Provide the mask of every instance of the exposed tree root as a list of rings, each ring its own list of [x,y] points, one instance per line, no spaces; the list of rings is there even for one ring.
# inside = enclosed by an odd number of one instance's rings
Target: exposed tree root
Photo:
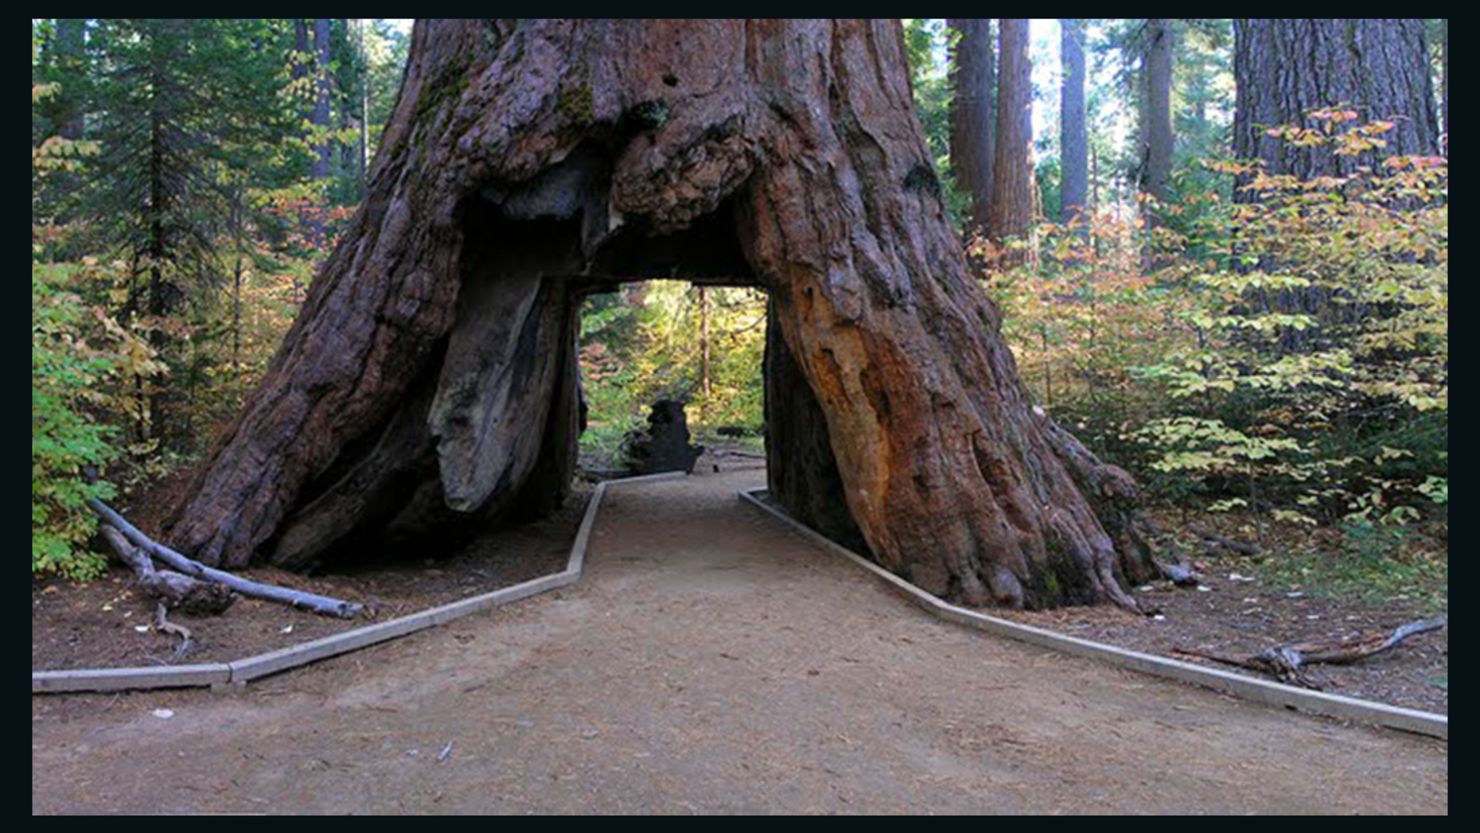
[[[182,605],[187,598],[196,599],[210,608],[209,596],[231,591],[250,597],[272,601],[320,614],[353,619],[363,611],[362,605],[305,592],[251,581],[217,569],[206,566],[152,540],[100,500],[89,499],[89,506],[105,523],[103,530],[119,556],[133,568],[141,583],[162,600],[177,598]],[[155,571],[145,554],[159,559],[180,572]],[[203,611],[219,613],[230,603],[226,602],[217,609]],[[217,590],[199,589],[194,585],[216,586]]]

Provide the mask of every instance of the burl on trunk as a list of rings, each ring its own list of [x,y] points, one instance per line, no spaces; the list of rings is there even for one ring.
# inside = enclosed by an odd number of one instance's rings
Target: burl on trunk
[[[170,533],[178,548],[210,564],[240,565],[255,557],[296,566],[354,557],[554,505],[569,482],[581,407],[574,358],[575,314],[583,290],[623,278],[720,276],[764,286],[772,296],[767,368],[770,477],[779,501],[836,535],[863,541],[879,562],[930,590],[971,603],[1042,606],[1108,600],[1134,607],[1121,582],[1143,580],[1154,569],[1133,508],[1136,486],[1124,472],[1101,463],[1032,405],[1000,334],[998,313],[966,270],[913,109],[898,21],[636,20],[434,20],[417,22],[403,88],[374,165],[368,199],[310,291],[309,299],[264,379],[201,472]]]

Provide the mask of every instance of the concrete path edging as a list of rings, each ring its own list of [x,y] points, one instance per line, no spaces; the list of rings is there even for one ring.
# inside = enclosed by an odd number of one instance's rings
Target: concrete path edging
[[[1145,653],[1124,649],[986,615],[946,602],[820,534],[762,498],[769,491],[761,488],[739,491],[741,500],[777,519],[820,546],[864,568],[937,618],[1000,636],[1101,661],[1123,668],[1211,689],[1253,701],[1340,719],[1364,722],[1448,740],[1448,716],[1305,689]]]
[[[574,583],[582,574],[586,550],[602,498],[610,486],[670,479],[686,476],[684,472],[667,472],[601,481],[595,486],[574,540],[564,569],[552,574],[384,622],[372,624],[289,647],[228,662],[160,667],[135,667],[32,671],[32,693],[94,692],[212,686],[243,686],[249,681],[380,643]]]

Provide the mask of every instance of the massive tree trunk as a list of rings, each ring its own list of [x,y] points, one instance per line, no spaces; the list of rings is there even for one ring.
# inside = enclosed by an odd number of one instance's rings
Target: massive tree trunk
[[[574,313],[582,286],[642,275],[721,277],[765,286],[771,298],[767,389],[773,485],[786,507],[846,538],[852,525],[877,561],[934,591],[972,603],[1044,605],[1111,600],[1133,607],[1120,582],[1147,578],[1153,565],[1129,507],[1136,487],[1121,470],[1100,463],[1032,406],[1001,336],[999,314],[967,273],[912,106],[901,31],[896,21],[664,20],[418,21],[401,94],[374,165],[368,200],[320,275],[266,377],[203,469],[169,536],[181,550],[212,564],[242,564],[255,555],[295,566],[369,554],[499,516],[523,516],[555,502],[568,481],[578,421]]]
[[[1265,173],[1308,178],[1351,175],[1362,167],[1379,170],[1383,159],[1393,155],[1438,153],[1438,133],[1424,21],[1417,19],[1242,19],[1234,21],[1236,105],[1233,129],[1234,156],[1262,161]],[[1393,129],[1381,135],[1386,146],[1355,154],[1335,154],[1330,144],[1303,147],[1267,132],[1270,127],[1293,124],[1320,127],[1309,115],[1312,110],[1350,107],[1359,117],[1345,127],[1378,120],[1393,122]],[[1314,316],[1318,322],[1360,315],[1351,305],[1332,304],[1330,287],[1314,286],[1260,294],[1258,302],[1271,309]],[[1279,336],[1281,352],[1303,352],[1319,342],[1320,327],[1286,328]],[[1237,180],[1233,199],[1243,202],[1258,200],[1260,195],[1242,187],[1252,178],[1246,174]]]
[[[1236,90],[1233,148],[1235,157],[1263,160],[1268,173],[1307,177],[1350,174],[1362,166],[1376,167],[1382,159],[1395,154],[1436,154],[1438,133],[1423,19],[1241,19],[1236,21],[1234,66]],[[1267,128],[1288,124],[1315,125],[1307,117],[1311,110],[1348,106],[1358,113],[1359,123],[1376,120],[1393,121],[1394,129],[1382,135],[1387,146],[1361,154],[1339,155],[1328,146],[1302,148],[1266,133]],[[1250,195],[1240,190],[1235,198],[1248,199]]]
[[[1070,222],[1085,210],[1088,193],[1088,145],[1086,123],[1085,85],[1086,75],[1082,24],[1076,19],[1061,19],[1061,58],[1063,73],[1061,92],[1061,112],[1060,117],[1062,173],[1060,216],[1061,222]]]
[[[997,105],[997,140],[988,226],[993,240],[1026,236],[1032,221],[1033,196],[1031,103],[1032,99],[1031,64],[1029,53],[1029,19],[1000,19],[999,23],[1000,37],[1000,67]]]
[[[1168,202],[1174,143],[1171,108],[1172,68],[1172,33],[1169,19],[1147,19],[1145,27],[1142,75],[1144,96],[1140,129],[1142,148],[1140,172],[1140,190],[1162,203]],[[1149,218],[1154,222],[1159,220],[1156,211]]]
[[[951,168],[957,185],[971,203],[970,222],[974,231],[985,231],[992,183],[996,131],[994,45],[990,19],[951,19],[948,24],[960,34],[951,61],[953,88],[950,149]]]

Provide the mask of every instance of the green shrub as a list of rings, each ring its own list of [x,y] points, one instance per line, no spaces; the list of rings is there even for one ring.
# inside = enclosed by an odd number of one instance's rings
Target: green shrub
[[[94,264],[32,264],[32,541],[33,573],[54,573],[77,579],[92,578],[102,571],[105,559],[85,547],[97,526],[85,503],[90,498],[108,499],[114,495],[114,487],[106,481],[87,482],[82,473],[90,467],[99,471],[118,456],[116,430],[97,417],[116,407],[115,384],[137,372],[153,372],[153,355],[143,340],[123,328],[100,308],[88,305],[73,289],[74,284],[99,277]]]

